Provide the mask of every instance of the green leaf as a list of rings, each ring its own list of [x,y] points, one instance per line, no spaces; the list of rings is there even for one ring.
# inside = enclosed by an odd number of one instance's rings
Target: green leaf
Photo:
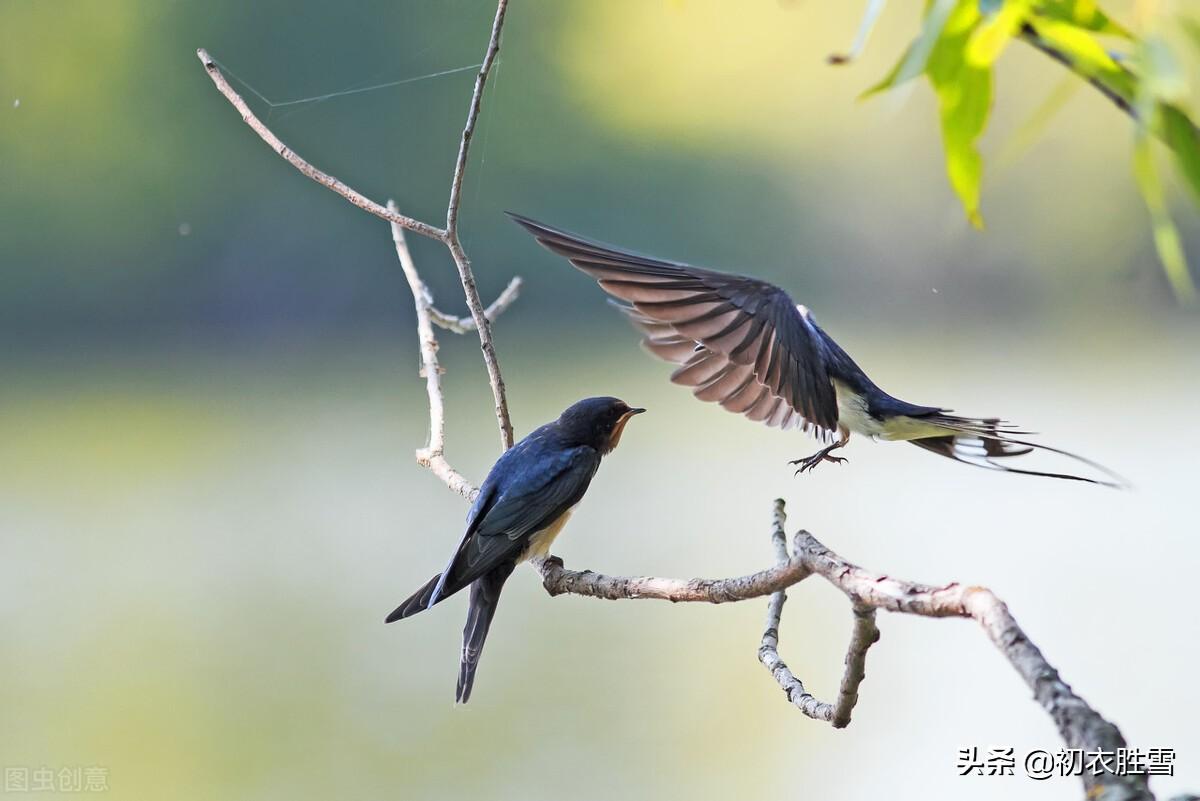
[[[967,47],[967,61],[974,67],[990,67],[1018,31],[1029,9],[1030,4],[1029,0],[1006,0],[997,10],[991,12],[972,34]]]
[[[967,58],[968,45],[981,20],[974,2],[959,6],[929,55],[926,72],[938,99],[947,174],[952,187],[962,203],[968,220],[978,228],[983,225],[979,209],[982,160],[975,142],[984,130],[990,112],[992,92],[992,78],[990,69],[973,65]]]
[[[1159,124],[1162,138],[1170,148],[1174,156],[1176,165],[1183,176],[1196,201],[1200,204],[1200,133],[1189,117],[1178,107],[1168,104],[1162,104],[1159,108]]]
[[[926,5],[926,11],[918,37],[912,42],[896,65],[877,83],[866,90],[860,95],[860,99],[864,99],[904,83],[920,74],[924,68],[931,52],[943,31],[947,26],[953,12],[966,6],[975,9],[974,0],[930,0]]]
[[[1116,36],[1132,40],[1134,37],[1130,31],[1114,21],[1100,9],[1094,0],[1042,0],[1034,5],[1034,9],[1041,16],[1101,34]]]
[[[1036,32],[1041,38],[1071,58],[1073,62],[1091,76],[1120,71],[1120,67],[1104,47],[1094,37],[1088,30],[1075,25],[1035,14],[1031,16],[1030,21]]]
[[[1178,232],[1170,216],[1158,171],[1154,161],[1151,138],[1144,130],[1139,133],[1134,150],[1134,171],[1138,184],[1151,216],[1155,246],[1173,292],[1180,303],[1190,305],[1196,301],[1196,290],[1190,274]]]
[[[1114,59],[1089,30],[1034,14],[1029,15],[1028,21],[1037,37],[1048,46],[1059,52],[1067,60],[1072,71],[1085,78],[1094,81],[1132,105],[1138,97],[1137,77]]]
[[[901,68],[908,58],[911,50],[911,44],[894,66],[876,83],[870,86],[859,95],[857,99],[861,101],[886,91],[894,87]]]

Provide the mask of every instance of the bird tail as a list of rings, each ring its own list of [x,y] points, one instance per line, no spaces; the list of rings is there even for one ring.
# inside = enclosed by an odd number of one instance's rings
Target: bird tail
[[[434,598],[436,592],[444,574],[440,573],[433,577],[424,585],[402,603],[385,618],[385,623],[389,623],[412,616],[439,602],[452,593],[442,592],[438,593],[438,597]]]
[[[467,703],[471,694],[480,655],[494,616],[502,588],[516,564],[505,564],[494,569],[471,584],[468,615],[463,632],[463,641],[456,695],[456,702]]]
[[[1128,481],[1107,467],[1071,452],[1017,438],[1033,433],[1017,430],[1009,424],[994,418],[965,418],[940,411],[921,419],[947,430],[945,435],[909,440],[914,444],[926,450],[962,463],[997,471],[1085,482],[1116,488],[1127,488],[1131,486]],[[1064,472],[1054,472],[1015,467],[995,461],[1029,454],[1038,451],[1061,455],[1101,473],[1104,477],[1091,477]]]

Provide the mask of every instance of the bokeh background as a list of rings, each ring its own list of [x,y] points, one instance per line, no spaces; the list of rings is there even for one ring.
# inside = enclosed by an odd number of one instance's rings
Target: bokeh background
[[[469,708],[451,705],[464,598],[394,627],[381,617],[440,566],[457,539],[465,505],[411,460],[427,427],[410,300],[384,225],[300,176],[263,146],[212,87],[193,53],[201,45],[255,91],[241,87],[265,120],[298,151],[369,195],[438,222],[473,74],[421,77],[479,61],[494,6],[481,0],[182,2],[4,0],[0,23],[0,765],[22,767],[104,766],[113,798],[211,799],[728,797],[1077,799],[1075,779],[959,778],[958,748],[1059,749],[1056,731],[1019,679],[971,623],[884,616],[852,727],[838,733],[791,710],[756,658],[765,601],[710,608],[547,598],[527,568],[510,580]],[[836,69],[823,61],[853,39],[860,4],[514,0],[466,182],[462,232],[487,299],[520,273],[526,290],[495,330],[519,436],[586,394],[616,394],[652,410],[634,422],[555,549],[574,567],[677,576],[742,574],[768,565],[770,499],[787,497],[792,521],[865,566],[927,582],[962,581],[992,586],[1069,681],[1141,747],[1176,748],[1178,777],[1154,781],[1163,796],[1200,787],[1195,597],[1200,370],[1198,319],[1169,299],[1129,167],[1130,123],[1084,86],[1028,147],[1026,120],[1064,78],[1059,67],[1015,44],[1000,62],[995,115],[985,141],[984,233],[969,228],[943,176],[935,110],[927,87],[856,103],[917,28],[916,4],[892,4],[860,62]],[[593,284],[535,246],[500,213],[509,208],[644,251],[752,273],[785,284],[886,388],[907,399],[1011,418],[1129,475],[1133,492],[986,474],[898,445],[852,444],[849,464],[794,480],[784,462],[815,447],[689,399],[645,353]],[[792,592],[782,631],[782,655],[821,697],[835,693],[850,618],[842,596],[813,580]],[[499,447],[476,341],[444,334],[450,460],[478,481]],[[441,247],[413,238],[415,254],[443,309],[462,311],[455,273]],[[406,84],[285,107],[276,104],[406,79]],[[1200,254],[1197,215],[1180,204],[1186,247]]]

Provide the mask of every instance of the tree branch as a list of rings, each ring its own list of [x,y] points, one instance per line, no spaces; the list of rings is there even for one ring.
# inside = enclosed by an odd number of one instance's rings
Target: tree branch
[[[497,7],[485,56],[476,77],[465,123],[462,133],[452,179],[446,217],[446,230],[451,236],[456,235],[462,187],[469,156],[469,149],[481,108],[483,93],[490,72],[499,54],[501,34],[507,9],[508,0],[498,0]]]
[[[772,537],[779,564],[765,571],[737,578],[684,580],[652,577],[612,577],[588,571],[569,571],[553,556],[537,563],[545,588],[551,596],[567,593],[607,599],[651,598],[676,601],[721,603],[771,595],[766,627],[758,654],[785,692],[789,700],[808,716],[843,726],[847,724],[863,677],[866,652],[879,637],[873,618],[876,609],[932,617],[963,617],[975,620],[1034,693],[1036,700],[1049,713],[1067,747],[1111,751],[1127,746],[1118,728],[1095,711],[1067,685],[1013,618],[1006,605],[988,589],[951,583],[943,586],[923,585],[870,572],[842,558],[804,530],[796,534],[790,559],[784,547],[784,501],[775,501]],[[848,596],[855,613],[854,631],[846,659],[846,669],[836,707],[820,701],[807,692],[778,656],[778,630],[786,589],[812,575],[820,576]],[[1089,797],[1115,801],[1145,801],[1152,798],[1146,776],[1103,773],[1095,777],[1086,772],[1082,778]]]
[[[477,331],[494,398],[494,410],[500,429],[502,448],[506,450],[513,445],[513,431],[507,404],[506,389],[494,347],[490,323],[479,296],[470,262],[459,240],[458,222],[462,185],[469,157],[469,150],[481,107],[482,98],[487,79],[499,53],[501,35],[507,8],[507,0],[499,0],[485,56],[476,78],[467,116],[462,133],[448,201],[445,236],[444,240],[458,269],[468,307]]]
[[[397,252],[413,293],[418,317],[418,332],[430,406],[430,437],[429,446],[417,452],[417,461],[430,469],[453,490],[469,498],[476,489],[444,459],[444,417],[436,341],[430,323],[434,322],[454,332],[477,331],[493,397],[502,446],[505,450],[513,445],[513,434],[503,378],[493,342],[490,322],[517,299],[522,281],[516,277],[486,311],[479,295],[471,265],[458,236],[458,219],[463,185],[472,137],[479,117],[485,85],[498,56],[507,0],[499,0],[484,60],[477,75],[452,175],[445,230],[400,213],[390,200],[386,208],[311,164],[290,148],[258,118],[231,85],[204,47],[196,52],[213,84],[241,115],[243,120],[267,145],[301,173],[368,212],[390,222]],[[417,272],[402,231],[409,230],[444,243],[456,265],[471,319],[451,317],[435,309],[429,292]]]
[[[514,277],[501,293],[485,311],[485,316],[489,322],[494,322],[518,297],[524,281],[519,277]],[[477,329],[472,317],[457,317],[444,313],[432,305],[428,308],[431,320],[434,324],[453,333],[464,334]]]
[[[758,659],[782,688],[788,700],[807,716],[816,720],[829,721],[833,720],[834,708],[831,704],[820,701],[805,688],[802,681],[794,675],[778,653],[779,635],[783,606],[786,601],[786,590],[782,588],[771,594],[768,605],[767,618],[758,653]],[[785,528],[786,516],[782,504],[777,504],[774,511],[771,538],[778,566],[785,566],[790,562]],[[808,576],[806,569],[802,575],[797,574],[797,582]]]
[[[208,75],[222,95],[228,100],[241,115],[244,122],[275,152],[304,175],[340,195],[356,206],[380,218],[427,237],[441,241],[445,241],[446,231],[386,208],[330,175],[315,167],[282,142],[251,110],[242,97],[234,90],[209,54],[204,48],[199,48],[197,54]]]
[[[428,445],[416,451],[416,462],[428,468],[451,489],[469,500],[473,500],[477,490],[468,480],[448,463],[444,456],[445,429],[444,400],[441,384],[441,369],[437,355],[438,347],[431,320],[432,295],[420,277],[406,242],[403,227],[393,222],[391,228],[398,258],[413,295],[423,374],[426,380],[430,420]],[[389,200],[388,209],[394,210],[394,202]]]

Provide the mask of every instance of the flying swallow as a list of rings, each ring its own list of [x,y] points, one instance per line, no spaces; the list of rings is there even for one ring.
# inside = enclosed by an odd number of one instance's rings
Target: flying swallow
[[[463,537],[446,567],[386,617],[387,624],[417,614],[469,586],[470,592],[468,615],[464,629],[456,701],[466,703],[470,696],[480,655],[505,581],[521,561],[547,554],[552,543],[587,490],[603,457],[616,447],[630,418],[645,411],[612,397],[593,397],[577,402],[563,412],[557,420],[539,427],[503,454],[490,471],[468,513]]]
[[[802,429],[828,444],[816,453],[791,462],[800,474],[825,461],[839,463],[847,460],[832,453],[848,444],[851,431],[877,440],[910,442],[928,451],[963,463],[1006,472],[1073,480],[1118,487],[1127,483],[1107,468],[1069,452],[1017,438],[1031,434],[998,419],[956,416],[947,408],[912,404],[882,391],[816,322],[806,306],[796,304],[784,290],[765,281],[640,255],[585,239],[516,214],[508,214],[544,246],[596,280],[644,335],[643,345],[659,358],[681,365],[670,375],[673,382],[693,388],[694,396],[773,427]],[[1103,473],[1112,480],[1014,467],[1000,462],[1037,450],[1063,455]]]

